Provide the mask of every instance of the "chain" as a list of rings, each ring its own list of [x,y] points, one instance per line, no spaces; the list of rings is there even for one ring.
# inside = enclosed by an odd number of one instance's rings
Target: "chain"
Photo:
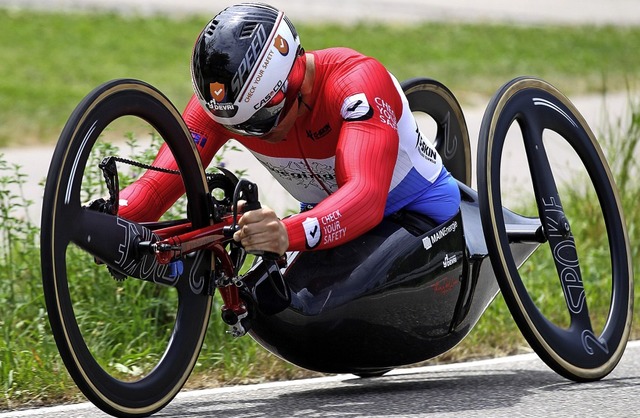
[[[180,175],[180,171],[176,170],[159,167],[137,161],[114,156],[104,158],[98,166],[102,171],[109,194],[109,200],[99,199],[92,203],[95,207],[95,209],[106,213],[117,214],[119,207],[119,183],[116,162],[118,162],[144,169],[156,171],[174,175]],[[212,182],[218,176],[222,176],[222,174],[206,173],[205,171],[205,176],[208,183]]]
[[[141,168],[170,174],[179,175],[181,171],[177,170],[168,169],[147,164],[132,160],[119,157],[111,157],[114,161],[130,165]],[[205,176],[207,180],[211,179],[214,174],[212,173],[205,172]]]
[[[119,157],[112,157],[114,161],[123,163],[141,168],[150,170],[179,175],[181,173],[177,170],[175,170],[158,167],[132,160],[127,159]]]

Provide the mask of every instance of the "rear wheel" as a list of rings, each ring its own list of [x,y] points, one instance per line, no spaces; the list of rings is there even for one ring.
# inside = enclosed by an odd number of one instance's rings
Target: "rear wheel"
[[[468,186],[471,186],[471,155],[469,135],[465,119],[461,107],[452,92],[440,82],[427,78],[414,78],[402,82],[402,88],[408,100],[410,108],[414,114],[423,133],[432,140],[446,167],[456,179]],[[433,125],[433,129],[429,129],[429,125]]]
[[[629,336],[633,307],[633,278],[629,243],[617,189],[602,151],[589,127],[570,101],[549,84],[541,80],[523,77],[505,84],[493,97],[485,113],[481,128],[478,149],[478,177],[480,213],[491,262],[506,302],[523,335],[542,360],[558,373],[574,381],[587,381],[599,379],[611,372],[621,358]],[[547,287],[540,287],[545,279],[539,271],[529,276],[523,268],[518,271],[509,247],[510,242],[502,210],[505,194],[501,180],[507,136],[520,136],[529,167],[533,193],[534,216],[540,219],[548,244],[546,254],[542,247],[532,257],[538,265],[547,265],[551,281]],[[574,153],[585,175],[568,179],[564,187],[558,187],[559,177],[569,172],[571,164],[564,163],[554,172],[549,161],[560,155],[565,159],[569,153]],[[566,142],[569,146],[561,152],[555,151]],[[521,191],[526,187],[519,181],[516,188]],[[519,162],[516,170],[525,169]],[[583,194],[581,184],[588,186]]]
[[[170,286],[159,286],[158,265],[149,260],[149,279],[145,281],[130,278],[121,282],[122,275],[113,274],[97,259],[93,249],[97,242],[135,234],[141,227],[116,216],[88,209],[85,203],[109,195],[97,165],[103,158],[119,152],[115,144],[125,149],[123,138],[135,132],[145,136],[152,132],[156,142],[165,142],[173,153],[186,191],[186,199],[193,228],[208,225],[207,186],[203,170],[189,134],[179,114],[167,98],[151,86],[135,80],[114,80],[95,89],[76,108],[63,130],[52,159],[45,187],[41,227],[41,254],[44,290],[52,330],[61,356],[71,376],[87,398],[107,413],[118,416],[147,416],[164,407],[182,388],[196,362],[206,331],[212,300],[203,290],[206,276],[212,267],[208,253],[198,254],[196,263]],[[134,251],[124,238],[114,246],[120,252]],[[137,177],[135,171],[126,176],[123,171],[119,177],[120,183]],[[136,152],[146,153],[146,138]],[[151,152],[154,156],[157,148],[151,145]]]

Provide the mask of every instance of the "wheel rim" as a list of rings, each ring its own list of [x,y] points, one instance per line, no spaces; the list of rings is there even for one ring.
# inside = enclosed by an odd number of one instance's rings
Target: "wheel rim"
[[[554,88],[541,80],[522,78],[508,83],[495,95],[486,112],[483,121],[479,146],[479,184],[485,184],[486,188],[479,190],[481,217],[493,266],[506,301],[527,341],[547,364],[562,375],[575,380],[591,380],[603,377],[610,372],[620,359],[629,334],[633,299],[632,276],[628,241],[616,189],[602,153],[587,125],[572,104]],[[507,235],[504,225],[500,184],[500,162],[504,140],[510,127],[515,121],[519,124],[525,143],[533,144],[527,150],[539,212],[547,234],[571,319],[571,326],[565,329],[550,322],[541,312],[531,298],[510,254]],[[594,333],[586,301],[578,257],[571,231],[562,231],[564,211],[541,139],[542,130],[551,130],[559,133],[573,148],[583,162],[596,191],[604,216],[611,257],[612,273],[612,301],[607,320],[600,336]]]
[[[86,344],[87,331],[79,328],[74,307],[80,299],[74,301],[67,283],[67,265],[72,243],[82,239],[91,225],[82,221],[80,186],[89,153],[103,130],[113,121],[125,115],[136,116],[154,126],[162,137],[184,138],[186,129],[178,122],[179,115],[164,96],[146,84],[129,80],[119,80],[100,87],[87,97],[76,112],[76,126],[67,126],[54,156],[46,188],[43,209],[43,226],[42,247],[43,277],[52,324],[57,343],[70,373],[84,394],[98,406],[110,413],[130,415],[147,415],[166,405],[183,385],[195,362],[204,334],[210,311],[211,298],[195,294],[192,289],[197,280],[183,281],[177,286],[178,302],[175,324],[194,324],[186,327],[174,326],[165,350],[154,369],[143,378],[130,382],[116,379],[94,357],[93,351]],[[184,150],[179,149],[178,139],[169,144],[186,176],[192,179],[202,178],[187,185],[193,223],[202,227],[208,219],[205,209],[206,182],[193,150],[183,146]],[[74,219],[70,228],[68,219]]]

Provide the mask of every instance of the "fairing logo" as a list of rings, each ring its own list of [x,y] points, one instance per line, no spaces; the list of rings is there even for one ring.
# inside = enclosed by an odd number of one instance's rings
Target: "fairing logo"
[[[446,254],[443,261],[443,267],[446,268],[447,268],[457,263],[457,255],[455,254]]]
[[[453,221],[452,223],[442,228],[433,234],[429,236],[427,236],[422,240],[424,248],[428,250],[438,241],[446,236],[450,233],[455,232],[458,226],[457,221]]]

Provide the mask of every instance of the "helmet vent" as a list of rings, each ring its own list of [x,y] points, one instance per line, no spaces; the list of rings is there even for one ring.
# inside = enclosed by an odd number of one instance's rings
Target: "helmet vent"
[[[252,36],[259,24],[258,22],[247,22],[243,27],[240,34],[240,39],[243,39]]]
[[[205,35],[210,36],[212,36],[219,22],[216,20],[212,20],[208,26],[205,31]]]

